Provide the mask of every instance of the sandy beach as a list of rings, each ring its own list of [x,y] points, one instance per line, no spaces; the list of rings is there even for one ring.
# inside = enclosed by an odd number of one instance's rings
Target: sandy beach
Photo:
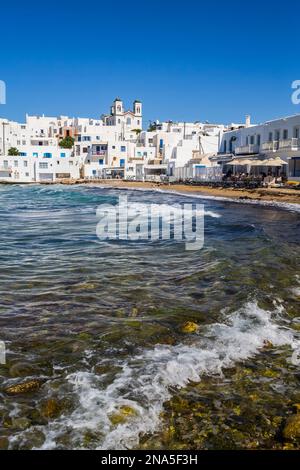
[[[245,189],[214,188],[203,186],[196,186],[181,184],[158,183],[116,180],[99,180],[95,182],[78,181],[81,183],[96,185],[106,185],[110,187],[123,189],[157,189],[177,192],[201,194],[216,197],[221,197],[233,199],[249,199],[263,201],[300,204],[300,190],[281,188],[262,188],[250,190]]]

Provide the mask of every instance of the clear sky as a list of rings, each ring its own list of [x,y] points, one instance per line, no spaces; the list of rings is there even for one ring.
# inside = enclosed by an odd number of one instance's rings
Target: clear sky
[[[239,1],[154,0],[58,1],[13,1],[0,3],[0,80],[5,80],[7,87],[7,105],[0,105],[0,116],[23,121],[25,113],[36,114],[98,117],[109,110],[109,106],[116,96],[121,96],[128,108],[135,98],[143,101],[145,126],[148,120],[198,120],[224,123],[244,121],[245,114],[249,113],[256,122],[300,112],[300,107],[291,103],[291,82],[300,78],[300,1],[273,2],[261,0]]]

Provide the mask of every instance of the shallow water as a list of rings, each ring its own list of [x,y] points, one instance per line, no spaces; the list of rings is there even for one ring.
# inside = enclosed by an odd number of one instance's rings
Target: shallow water
[[[300,213],[276,207],[240,204],[198,197],[149,191],[129,191],[82,186],[0,186],[0,340],[5,341],[7,352],[7,364],[0,366],[0,448],[22,449],[87,448],[168,448],[172,449],[207,448],[281,448],[286,445],[281,432],[286,418],[293,413],[295,403],[300,403],[299,381],[300,335],[299,305]],[[201,251],[186,251],[184,243],[172,240],[158,241],[100,241],[96,235],[96,208],[101,203],[116,204],[121,192],[138,207],[140,203],[174,204],[195,202],[205,204],[205,244]],[[39,390],[10,397],[5,391],[8,386],[38,378],[41,382]],[[200,328],[192,334],[182,333],[182,325],[188,321],[196,322]]]

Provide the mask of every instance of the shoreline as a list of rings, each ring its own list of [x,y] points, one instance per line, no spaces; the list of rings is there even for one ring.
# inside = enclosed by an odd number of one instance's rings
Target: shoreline
[[[117,189],[139,189],[156,190],[193,195],[191,194],[197,195],[210,196],[216,198],[222,198],[230,200],[234,199],[242,202],[248,200],[260,202],[263,201],[273,203],[281,203],[296,204],[300,205],[300,190],[277,188],[262,188],[250,190],[246,189],[213,188],[204,186],[195,186],[183,184],[176,184],[143,182],[116,180],[100,180],[93,182],[81,182],[78,184],[85,184],[95,186],[105,186]]]
[[[53,182],[8,182],[0,181],[0,185],[24,185],[53,185],[57,184],[68,185],[81,185],[105,187],[116,189],[128,189],[161,191],[171,193],[179,193],[189,195],[217,198],[224,200],[240,202],[246,201],[253,202],[262,202],[290,204],[300,205],[300,190],[285,188],[264,188],[252,189],[228,188],[191,185],[180,183],[164,183],[118,180],[113,179],[91,180],[68,180],[70,179]]]

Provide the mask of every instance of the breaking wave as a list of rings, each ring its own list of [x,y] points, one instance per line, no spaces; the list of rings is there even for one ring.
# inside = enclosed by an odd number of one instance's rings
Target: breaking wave
[[[291,349],[291,362],[298,365],[300,353],[300,341],[292,330],[278,323],[281,313],[280,307],[272,312],[261,309],[255,302],[249,302],[239,310],[230,314],[223,312],[224,323],[215,323],[201,328],[197,334],[188,337],[189,343],[174,346],[160,345],[144,351],[121,364],[121,370],[110,385],[104,384],[104,377],[93,372],[81,371],[68,375],[67,379],[78,399],[78,406],[74,412],[40,428],[45,434],[45,441],[41,449],[57,449],[57,439],[69,428],[74,444],[80,442],[84,431],[101,432],[103,437],[97,445],[99,449],[125,449],[138,447],[140,435],[157,431],[161,425],[160,416],[165,402],[171,398],[173,388],[182,388],[192,381],[200,382],[203,375],[221,375],[223,370],[256,355],[264,345],[265,341],[269,341],[276,347],[288,345]],[[129,411],[124,422],[113,424],[111,417],[119,413],[125,406]]]

